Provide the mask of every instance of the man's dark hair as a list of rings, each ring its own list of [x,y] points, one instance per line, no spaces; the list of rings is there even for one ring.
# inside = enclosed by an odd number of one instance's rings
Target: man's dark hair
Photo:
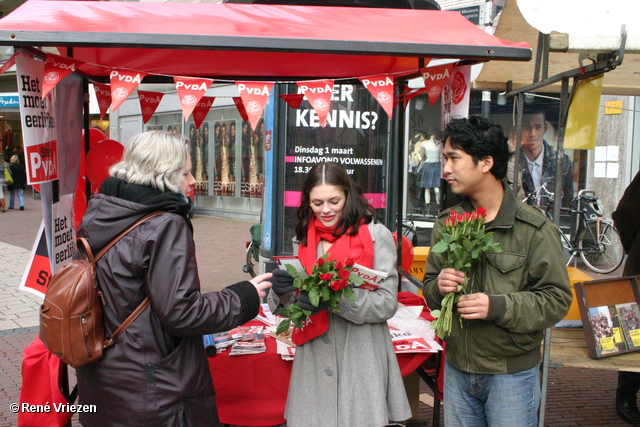
[[[472,116],[469,118],[456,118],[447,123],[441,137],[441,143],[443,146],[450,137],[450,144],[453,148],[462,150],[466,153],[472,156],[475,164],[485,157],[491,156],[495,162],[490,172],[499,180],[505,178],[508,168],[508,162],[511,155],[508,145],[508,139],[503,132],[502,126],[486,118],[479,116]]]

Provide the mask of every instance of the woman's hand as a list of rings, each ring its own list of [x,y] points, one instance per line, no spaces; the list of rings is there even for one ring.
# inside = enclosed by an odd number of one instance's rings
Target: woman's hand
[[[263,273],[265,274],[258,275],[249,281],[255,286],[255,287],[261,299],[266,296],[266,290],[272,286],[271,282],[265,280],[272,278],[272,273]]]
[[[464,281],[465,274],[452,268],[445,268],[439,273],[437,282],[440,293],[444,295],[450,292],[453,292],[457,290],[457,286]]]

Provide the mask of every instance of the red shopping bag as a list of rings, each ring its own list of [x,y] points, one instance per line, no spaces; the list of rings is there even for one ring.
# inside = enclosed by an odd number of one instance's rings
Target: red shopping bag
[[[55,406],[63,406],[68,404],[69,402],[62,392],[63,384],[66,388],[67,375],[66,366],[62,360],[47,350],[40,338],[36,337],[33,342],[24,349],[22,364],[22,385],[20,393],[20,410],[18,414],[18,425],[22,427],[63,427],[71,420],[73,414],[66,411],[56,410]],[[31,412],[22,410],[23,404],[34,405],[48,405],[50,412],[43,411]]]

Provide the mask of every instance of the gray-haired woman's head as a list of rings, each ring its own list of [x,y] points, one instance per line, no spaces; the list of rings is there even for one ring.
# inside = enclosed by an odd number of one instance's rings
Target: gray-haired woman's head
[[[164,131],[148,131],[135,136],[130,141],[122,160],[109,169],[111,176],[121,179],[133,184],[150,186],[160,191],[180,192],[181,169],[187,161],[188,151],[187,141],[181,135]]]

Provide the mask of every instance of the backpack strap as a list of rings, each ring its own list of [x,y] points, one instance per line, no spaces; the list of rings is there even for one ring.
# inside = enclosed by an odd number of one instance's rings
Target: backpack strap
[[[112,246],[120,240],[131,231],[145,221],[155,216],[160,215],[164,211],[158,211],[147,215],[139,220],[124,231],[116,237],[102,249],[94,259],[94,263],[98,261]]]
[[[142,312],[150,303],[148,296],[143,301],[127,318],[114,332],[109,339],[104,342],[103,348],[107,348],[114,344],[114,343],[117,338]]]

